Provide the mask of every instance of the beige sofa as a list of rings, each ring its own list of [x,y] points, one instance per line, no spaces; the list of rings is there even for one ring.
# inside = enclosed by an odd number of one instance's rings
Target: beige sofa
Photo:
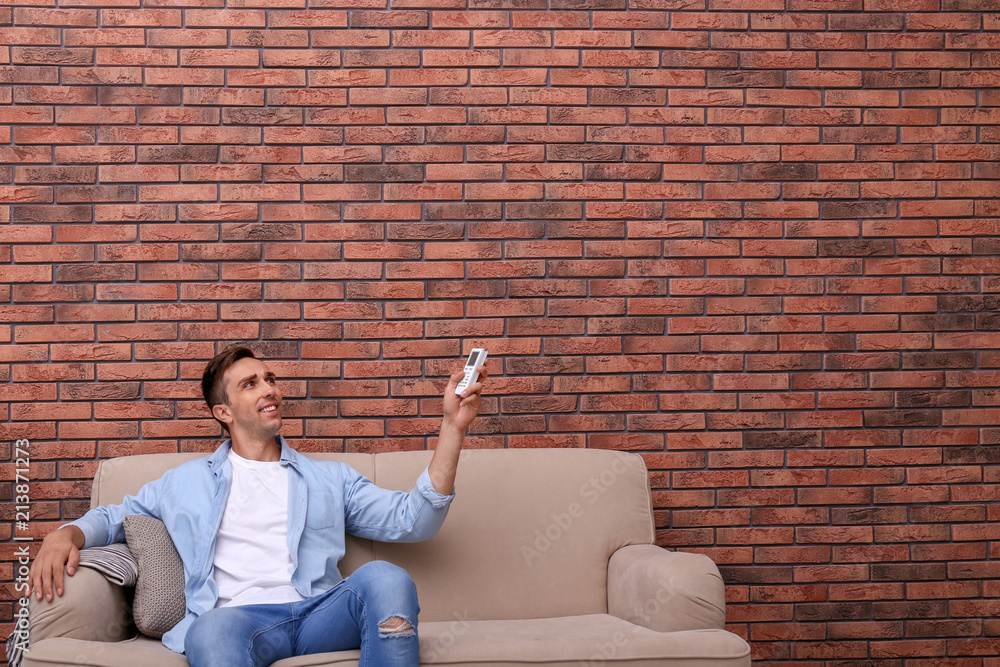
[[[724,586],[715,564],[705,556],[667,551],[653,545],[653,518],[646,470],[640,456],[608,450],[466,450],[462,455],[453,504],[442,531],[432,540],[415,544],[386,544],[351,538],[340,569],[344,576],[371,559],[384,559],[406,568],[416,582],[421,608],[419,627],[422,665],[464,665],[490,667],[533,665],[592,667],[609,665],[694,667],[750,665],[749,648],[744,639],[724,630]],[[127,592],[94,571],[83,568],[66,582],[66,594],[52,603],[31,601],[31,649],[25,656],[24,667],[79,666],[133,667],[158,665],[184,667],[188,661],[150,637],[132,637]],[[92,505],[116,503],[146,482],[198,454],[156,454],[102,461],[93,484]],[[408,490],[429,461],[430,451],[376,454],[313,454],[314,458],[344,461],[386,488]],[[357,667],[358,651],[294,657],[274,663],[279,667],[310,666]]]

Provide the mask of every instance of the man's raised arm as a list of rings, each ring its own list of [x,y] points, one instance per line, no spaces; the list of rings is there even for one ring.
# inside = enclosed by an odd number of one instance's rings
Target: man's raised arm
[[[487,376],[485,366],[479,366],[479,380],[464,390],[459,397],[454,391],[463,377],[463,371],[459,371],[452,375],[444,392],[443,418],[435,452],[428,467],[428,473],[436,491],[443,495],[449,495],[453,492],[459,457],[467,430],[478,414],[481,404],[483,383]]]

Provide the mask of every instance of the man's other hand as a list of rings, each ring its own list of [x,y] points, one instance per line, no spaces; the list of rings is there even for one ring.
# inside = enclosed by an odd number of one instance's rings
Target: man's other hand
[[[83,533],[76,526],[68,526],[50,533],[43,539],[42,546],[32,564],[29,575],[32,593],[39,601],[43,596],[48,601],[53,600],[53,594],[60,596],[64,593],[64,573],[73,576],[79,565],[80,554],[79,549],[84,543]]]

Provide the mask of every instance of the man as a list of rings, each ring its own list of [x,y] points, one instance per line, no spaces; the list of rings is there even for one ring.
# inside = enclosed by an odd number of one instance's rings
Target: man
[[[201,388],[211,411],[230,436],[213,455],[185,463],[116,505],[98,508],[46,536],[29,575],[35,598],[50,600],[63,593],[63,571],[72,576],[79,565],[79,549],[124,541],[123,518],[134,513],[162,519],[181,557],[185,570],[186,617],[162,638],[167,647],[186,654],[192,667],[260,667],[289,656],[361,648],[359,667],[409,667],[419,665],[416,588],[406,571],[380,560],[368,563],[343,580],[336,566],[345,552],[344,532],[380,541],[417,541],[433,537],[441,526],[452,498],[457,465],[466,430],[479,412],[485,368],[480,367],[480,380],[458,395],[454,394],[463,372],[452,374],[444,393],[443,420],[434,456],[410,493],[383,490],[345,464],[316,461],[297,454],[278,432],[282,423],[282,396],[273,373],[246,347],[232,347],[211,360],[204,371]]]

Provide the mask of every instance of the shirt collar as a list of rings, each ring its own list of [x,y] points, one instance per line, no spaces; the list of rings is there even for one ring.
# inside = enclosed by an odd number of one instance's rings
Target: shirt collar
[[[217,474],[222,466],[227,461],[229,451],[231,447],[231,439],[227,438],[212,455],[209,456],[208,461],[211,471]],[[281,448],[281,455],[279,461],[283,464],[291,465],[298,471],[298,453],[292,448],[288,444],[282,435],[278,434],[276,437]]]
[[[298,468],[298,452],[294,449],[290,447],[282,435],[278,434],[276,437],[281,448],[281,453],[280,462],[284,464],[289,464],[297,470]]]

